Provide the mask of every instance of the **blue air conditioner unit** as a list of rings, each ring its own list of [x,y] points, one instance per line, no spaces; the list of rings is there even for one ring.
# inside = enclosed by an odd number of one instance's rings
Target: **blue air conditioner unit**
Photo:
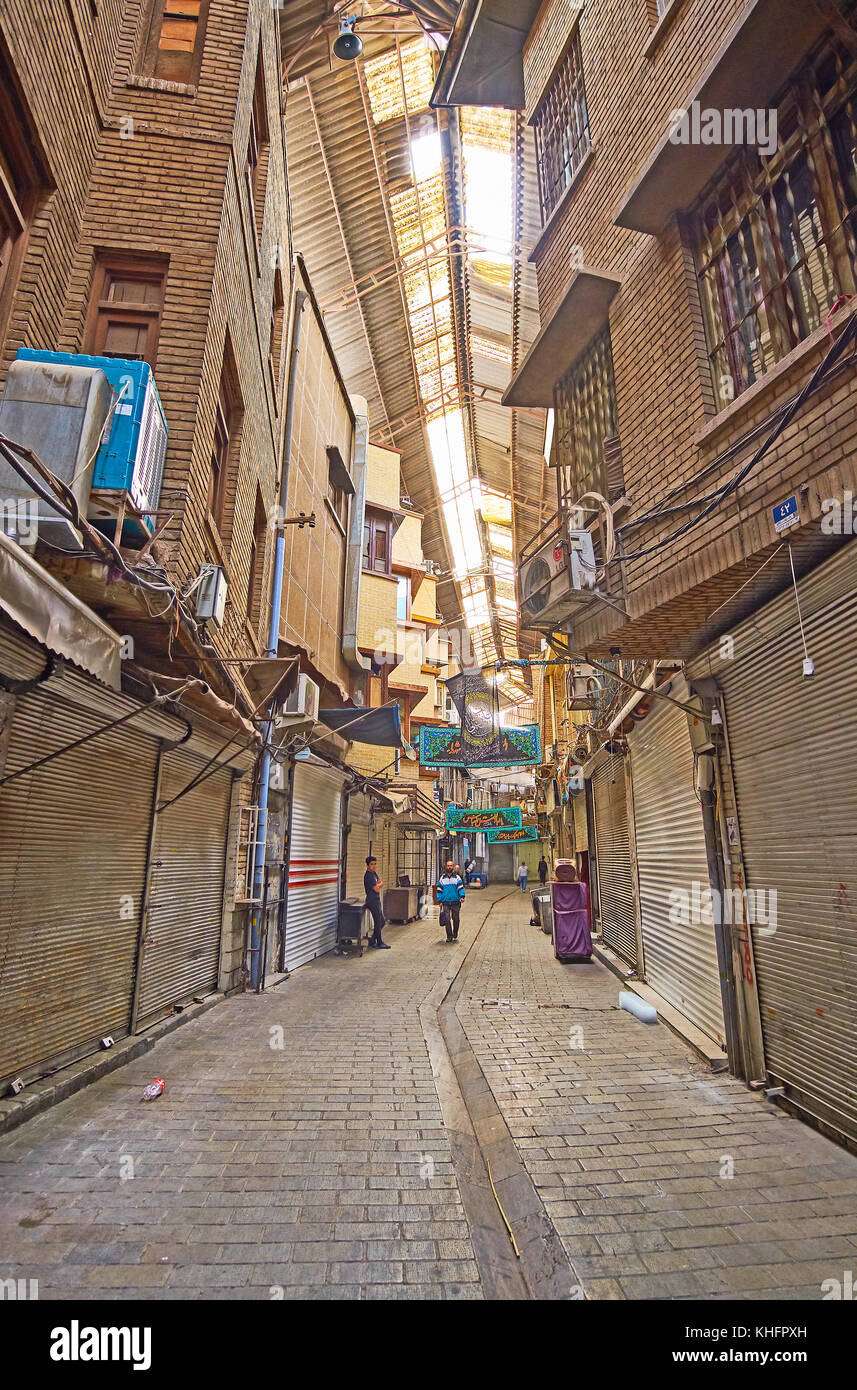
[[[168,434],[166,419],[150,366],[142,361],[23,349],[17,354],[17,360],[101,369],[113,391],[115,403],[111,421],[105,432],[94,464],[88,518],[92,524],[110,534],[115,532],[122,503],[129,502],[142,516],[125,518],[122,529],[145,539],[155,531],[155,512],[159,503]]]

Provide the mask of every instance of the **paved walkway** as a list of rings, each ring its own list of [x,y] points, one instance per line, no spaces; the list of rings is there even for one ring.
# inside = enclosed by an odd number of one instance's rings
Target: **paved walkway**
[[[38,1278],[40,1298],[481,1298],[498,1286],[484,1255],[491,1244],[472,1198],[473,1166],[444,1122],[455,1111],[437,1057],[438,1030],[426,1026],[449,987],[489,1105],[477,1107],[464,1080],[465,1100],[497,1134],[507,1126],[529,1178],[495,1174],[502,1201],[536,1214],[569,1267],[550,1288],[592,1298],[689,1297],[821,1297],[821,1280],[840,1277],[857,1262],[857,1160],[729,1079],[714,1078],[664,1026],[646,1027],[617,1009],[618,981],[601,966],[561,967],[546,937],[528,925],[529,900],[507,888],[469,896],[459,946],[446,946],[436,921],[387,928],[393,950],[352,960],[330,956],[306,966],[265,996],[230,999],[162,1040],[151,1052],[0,1140],[0,1278]],[[167,1078],[167,1093],[152,1105],[139,1104],[140,1089],[156,1074]],[[462,1078],[466,1061],[452,1048]]]

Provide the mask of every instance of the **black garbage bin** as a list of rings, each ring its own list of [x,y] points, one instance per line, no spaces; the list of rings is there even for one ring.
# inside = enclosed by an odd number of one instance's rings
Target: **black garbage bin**
[[[365,905],[362,899],[341,900],[338,907],[336,953],[341,955],[346,954],[363,954],[362,926]]]

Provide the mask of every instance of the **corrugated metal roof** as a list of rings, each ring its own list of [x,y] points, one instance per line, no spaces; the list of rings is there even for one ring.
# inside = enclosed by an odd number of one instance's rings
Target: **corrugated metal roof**
[[[424,513],[423,550],[445,575],[463,560],[451,553],[426,425],[446,412],[461,409],[468,471],[486,488],[513,498],[513,530],[479,524],[483,557],[470,578],[440,585],[440,608],[451,625],[469,612],[474,645],[485,662],[518,656],[509,560],[551,511],[543,453],[545,412],[506,409],[499,401],[515,366],[538,331],[538,306],[534,270],[525,257],[537,234],[538,210],[532,135],[518,113],[497,110],[429,111],[427,104],[436,67],[423,40],[361,32],[365,56],[357,62],[330,62],[327,37],[315,31],[328,18],[327,35],[336,33],[336,18],[321,0],[293,0],[282,22],[287,85],[286,123],[295,248],[305,256],[345,381],[368,400],[371,438],[401,450],[404,485],[414,505]],[[468,160],[474,147],[508,156],[515,169],[508,249],[490,246],[466,225]],[[416,180],[415,140],[440,138],[443,161]],[[421,22],[437,29],[444,9],[451,20],[455,4],[419,4]]]

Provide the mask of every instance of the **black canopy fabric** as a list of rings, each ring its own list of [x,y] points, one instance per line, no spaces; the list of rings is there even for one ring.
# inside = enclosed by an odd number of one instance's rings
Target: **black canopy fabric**
[[[353,707],[340,707],[320,708],[318,716],[320,722],[354,742],[394,748],[402,747],[400,712],[398,705],[363,710]]]

